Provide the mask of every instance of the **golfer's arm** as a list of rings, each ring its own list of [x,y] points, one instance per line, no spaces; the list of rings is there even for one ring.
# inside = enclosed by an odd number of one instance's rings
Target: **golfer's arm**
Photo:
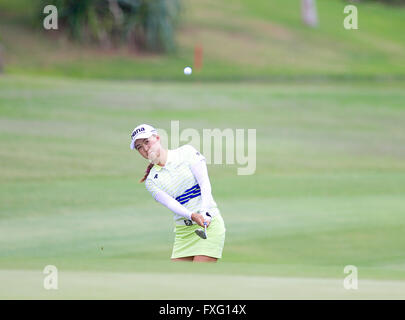
[[[204,210],[208,210],[210,206],[214,201],[212,195],[211,186],[208,174],[208,172],[205,159],[201,161],[199,161],[191,166],[191,170],[199,185],[201,190],[201,196],[202,200],[201,209]]]
[[[192,212],[179,203],[179,202],[165,192],[161,190],[157,192],[155,196],[155,200],[162,204],[175,213],[184,217],[187,219],[191,220],[191,216]]]

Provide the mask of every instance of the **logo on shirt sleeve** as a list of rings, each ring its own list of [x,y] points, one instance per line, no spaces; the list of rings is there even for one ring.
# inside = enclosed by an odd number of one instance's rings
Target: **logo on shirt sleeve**
[[[184,220],[185,225],[187,226],[191,226],[193,224],[192,221],[193,220]]]
[[[154,179],[157,179],[158,178],[158,174],[155,174]]]

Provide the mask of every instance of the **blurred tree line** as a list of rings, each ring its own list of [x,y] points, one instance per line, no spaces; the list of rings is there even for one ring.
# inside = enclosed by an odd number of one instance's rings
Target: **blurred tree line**
[[[377,0],[377,1],[389,4],[398,5],[405,5],[405,0]]]
[[[347,0],[347,2],[355,4],[361,2],[378,2],[391,5],[405,5],[405,0]]]
[[[125,43],[134,48],[144,50],[159,52],[169,52],[175,50],[175,30],[181,10],[181,0],[40,0],[41,12],[41,19],[45,18],[42,9],[47,5],[54,5],[58,10],[58,21],[59,29],[64,30],[74,39],[81,41],[92,42],[98,43],[104,47],[110,47]]]

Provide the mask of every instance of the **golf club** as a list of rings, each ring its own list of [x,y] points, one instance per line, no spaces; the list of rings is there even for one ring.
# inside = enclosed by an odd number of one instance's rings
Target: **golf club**
[[[200,237],[203,239],[207,239],[207,224],[208,223],[204,222],[204,231],[199,229],[195,230],[195,233]]]

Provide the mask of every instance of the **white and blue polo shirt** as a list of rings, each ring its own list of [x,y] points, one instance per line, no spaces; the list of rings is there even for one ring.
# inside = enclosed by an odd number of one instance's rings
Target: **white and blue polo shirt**
[[[200,187],[191,170],[190,167],[197,162],[205,160],[205,157],[200,153],[191,145],[185,145],[176,149],[168,150],[167,159],[164,168],[158,165],[154,165],[145,181],[145,186],[155,199],[156,194],[159,190],[163,191],[178,201],[182,205],[192,212],[196,212],[200,210],[202,201]],[[175,213],[174,214],[174,218],[175,222],[180,222],[186,218]],[[217,211],[217,205],[214,200],[209,207],[212,210]]]

